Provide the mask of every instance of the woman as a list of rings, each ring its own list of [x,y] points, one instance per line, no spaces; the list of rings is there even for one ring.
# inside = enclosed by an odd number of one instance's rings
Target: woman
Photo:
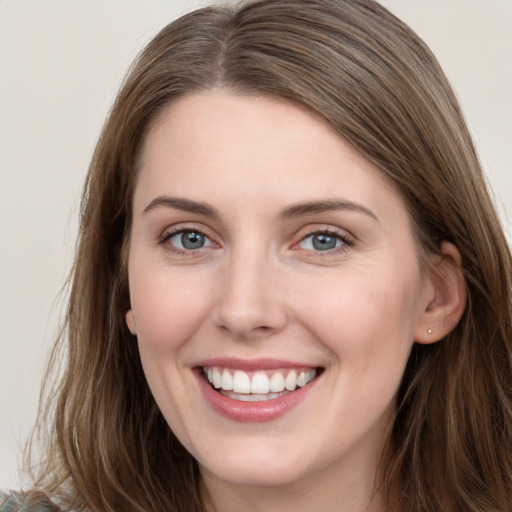
[[[64,510],[123,511],[193,510],[506,511],[512,502],[511,362],[512,298],[511,256],[486,188],[476,154],[453,92],[430,51],[406,26],[372,0],[262,0],[196,11],[167,26],[145,49],[124,83],[97,146],[84,190],[80,234],[65,329],[53,355],[52,368],[67,356],[65,370],[40,418],[40,425],[55,425],[34,484]],[[48,509],[39,493],[7,499],[4,510],[22,509],[21,500]]]

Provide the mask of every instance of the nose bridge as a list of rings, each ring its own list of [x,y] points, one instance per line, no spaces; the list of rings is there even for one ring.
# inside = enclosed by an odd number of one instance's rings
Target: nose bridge
[[[279,270],[276,263],[262,244],[254,243],[247,243],[233,248],[226,262],[219,291],[219,298],[216,308],[216,324],[238,337],[245,338],[252,335],[274,332],[281,329],[286,322],[286,310],[278,290]]]

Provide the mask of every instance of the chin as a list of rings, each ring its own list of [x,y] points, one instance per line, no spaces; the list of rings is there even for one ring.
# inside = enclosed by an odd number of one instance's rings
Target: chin
[[[241,460],[236,461],[224,460],[222,464],[217,461],[208,467],[200,465],[202,475],[209,474],[216,478],[239,486],[260,487],[276,487],[287,486],[299,481],[307,475],[308,471],[304,468],[292,463],[288,464],[284,461],[278,461],[279,455],[275,455],[274,460],[264,462],[260,461],[256,462],[254,461],[248,462]]]
[[[287,443],[282,439],[265,439],[265,436],[254,436],[260,439],[238,437],[238,439],[232,439],[227,443],[220,442],[209,444],[217,449],[205,451],[191,449],[192,454],[198,461],[202,474],[208,479],[217,479],[237,485],[248,486],[279,486],[288,485],[305,477],[310,471],[315,462],[314,450],[308,451],[298,447],[301,443]]]

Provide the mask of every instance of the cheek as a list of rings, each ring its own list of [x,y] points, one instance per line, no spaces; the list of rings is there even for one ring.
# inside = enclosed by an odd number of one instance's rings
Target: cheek
[[[148,351],[161,353],[174,352],[183,344],[202,323],[209,310],[208,295],[203,287],[198,287],[201,281],[199,277],[193,278],[189,275],[166,271],[152,271],[148,270],[131,276],[130,285],[130,296],[141,352]]]
[[[345,367],[349,364],[356,371],[363,371],[370,365],[402,371],[412,344],[418,309],[419,280],[415,274],[411,274],[407,279],[397,279],[395,273],[372,272],[370,268],[364,272],[346,272],[342,279],[330,282],[323,292],[318,291],[305,295],[301,308],[305,312],[302,316],[309,329],[336,355],[336,359]]]
[[[147,382],[155,400],[173,430],[183,439],[187,439],[187,430],[182,426],[191,423],[186,420],[187,410],[186,403],[193,403],[195,399],[190,384],[187,380],[186,363],[187,343],[195,335],[207,316],[210,308],[207,299],[208,293],[197,286],[201,280],[182,275],[174,270],[172,274],[168,268],[151,269],[147,267],[142,271],[130,274],[130,297],[137,330],[137,338],[141,362]]]
[[[417,302],[416,287],[407,282],[397,283],[395,279],[378,278],[369,274],[367,279],[348,275],[334,286],[328,298],[323,299],[317,294],[310,295],[306,306],[308,328],[331,353],[329,378],[332,392],[329,401],[331,405],[324,418],[326,428],[332,429],[335,425],[345,425],[340,431],[335,426],[333,435],[342,442],[345,435],[353,435],[354,439],[377,426],[384,428],[392,416],[395,407],[394,402],[413,343],[413,328]]]

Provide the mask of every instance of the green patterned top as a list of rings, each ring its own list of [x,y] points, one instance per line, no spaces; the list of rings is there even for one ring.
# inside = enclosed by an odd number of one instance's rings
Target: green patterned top
[[[9,494],[0,493],[0,512],[79,512],[77,511],[65,511],[50,500],[50,498],[43,493],[35,491],[31,492],[25,493],[12,492]]]

